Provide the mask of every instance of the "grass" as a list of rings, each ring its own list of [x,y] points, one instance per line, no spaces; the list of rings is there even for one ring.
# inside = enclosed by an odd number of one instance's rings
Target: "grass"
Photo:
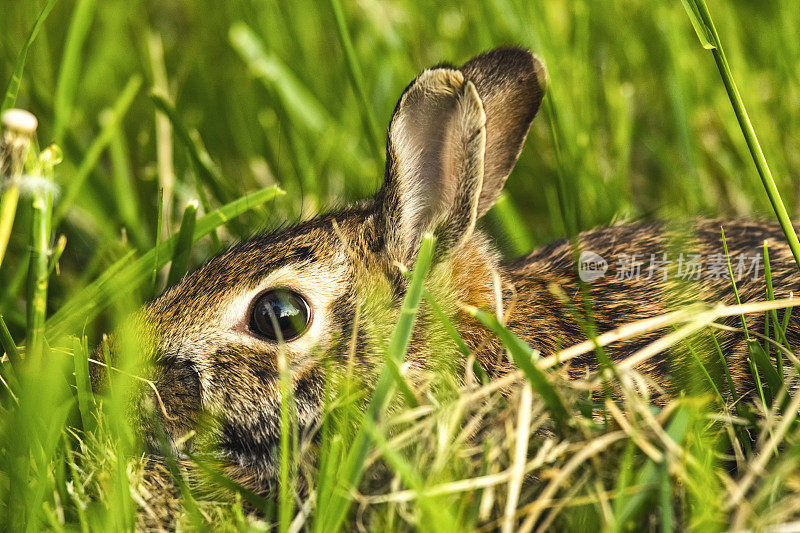
[[[15,530],[130,530],[139,521],[158,521],[167,510],[146,507],[155,490],[125,410],[131,397],[147,386],[136,340],[123,326],[144,302],[224,247],[254,234],[372,194],[382,180],[384,132],[401,89],[424,67],[444,61],[460,63],[482,50],[508,42],[529,46],[549,65],[550,90],[503,196],[481,224],[510,258],[561,237],[621,219],[754,216],[778,218],[797,260],[800,248],[788,217],[796,209],[800,161],[793,140],[800,137],[800,44],[796,38],[800,15],[794,2],[645,2],[638,0],[542,2],[472,0],[424,7],[406,0],[389,3],[366,1],[228,2],[209,9],[190,2],[42,0],[10,3],[0,16],[0,84],[4,109],[15,105],[32,111],[41,121],[21,174],[0,188],[0,343],[6,356],[0,364],[0,522]],[[795,299],[775,299],[779,287],[767,268],[764,301],[684,309],[608,332],[589,329],[591,342],[567,342],[557,357],[541,358],[488,310],[465,309],[497,335],[520,370],[492,382],[473,365],[462,383],[441,375],[430,388],[407,379],[403,362],[420,308],[442,322],[442,350],[471,355],[449,318],[452,310],[425,281],[435,243],[429,238],[413,267],[400,318],[386,337],[385,367],[375,388],[365,392],[357,376],[329,381],[315,466],[299,460],[309,445],[299,440],[288,372],[282,372],[280,490],[273,501],[239,486],[203,457],[166,458],[183,511],[174,511],[189,527],[234,530],[326,531],[364,527],[376,530],[632,530],[646,524],[662,530],[764,528],[799,519],[800,396],[789,395],[800,365],[785,339]],[[635,365],[676,344],[692,353],[698,384],[662,407],[653,406],[637,388]],[[733,316],[767,315],[765,331],[746,330],[759,401],[741,401],[729,373],[717,375],[702,362],[729,358],[716,336]],[[619,339],[666,328],[668,333],[615,367],[570,380],[561,369],[570,358],[605,349]],[[111,330],[118,331],[107,393],[94,395],[88,382],[93,348]],[[293,488],[310,480],[312,496],[298,499]],[[187,461],[204,474],[203,487],[188,474]],[[604,390],[618,388],[620,400],[605,399]],[[764,248],[765,265],[775,253]]]

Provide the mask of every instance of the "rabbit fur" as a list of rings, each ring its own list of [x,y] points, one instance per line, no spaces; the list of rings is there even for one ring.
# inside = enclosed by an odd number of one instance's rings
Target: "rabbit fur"
[[[769,245],[773,283],[777,299],[799,289],[797,268],[777,224],[703,219],[670,226],[658,222],[626,223],[581,233],[576,241],[560,240],[513,262],[503,263],[488,237],[476,228],[476,221],[492,207],[516,162],[548,84],[544,64],[526,49],[502,48],[479,55],[460,68],[441,66],[426,70],[403,91],[389,126],[384,184],[373,198],[281,231],[258,236],[214,257],[145,307],[139,318],[144,358],[154,363],[152,376],[160,397],[149,391],[140,411],[149,406],[157,422],[138,414],[152,445],[156,445],[154,424],[162,425],[169,442],[177,443],[204,420],[213,420],[217,447],[234,478],[261,492],[269,492],[276,476],[275,455],[280,433],[279,378],[282,358],[289,365],[299,428],[308,433],[318,426],[328,370],[352,365],[367,389],[373,383],[409,281],[400,266],[412,268],[426,232],[436,237],[436,253],[426,284],[488,375],[494,379],[514,369],[497,338],[464,312],[463,304],[503,314],[506,326],[544,356],[586,339],[588,331],[578,316],[588,310],[598,334],[638,319],[659,315],[691,301],[735,303],[729,276],[706,277],[680,284],[670,274],[618,280],[613,268],[604,276],[581,285],[576,268],[576,250],[590,250],[610,262],[622,254],[636,254],[646,262],[673,249],[706,257],[722,251],[720,225],[725,228],[731,259],[760,253],[765,240]],[[254,299],[271,288],[289,289],[305,298],[311,310],[311,322],[305,334],[284,343],[264,340],[249,329]],[[425,303],[421,304],[403,369],[413,382],[435,368],[463,375],[463,359]],[[679,390],[682,354],[677,350],[643,362],[640,369],[654,383],[654,397],[668,397]],[[734,332],[718,335],[733,376],[743,395],[752,390],[744,336]],[[660,331],[606,347],[611,358],[623,358],[666,332]],[[765,299],[764,277],[760,275],[740,278],[738,288],[743,301]],[[568,372],[576,377],[598,368],[594,352],[571,361]],[[796,319],[791,321],[787,337],[795,345],[800,334]],[[756,332],[764,316],[747,318]],[[726,323],[737,327],[738,317]]]

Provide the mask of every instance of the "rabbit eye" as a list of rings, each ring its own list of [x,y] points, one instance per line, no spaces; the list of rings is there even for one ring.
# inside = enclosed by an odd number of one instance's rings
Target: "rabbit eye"
[[[250,321],[250,330],[255,333],[267,339],[275,341],[279,340],[279,334],[275,327],[276,325],[280,331],[280,336],[283,341],[290,341],[302,335],[307,330],[310,323],[311,314],[309,305],[301,295],[288,290],[273,290],[260,295],[255,302]]]

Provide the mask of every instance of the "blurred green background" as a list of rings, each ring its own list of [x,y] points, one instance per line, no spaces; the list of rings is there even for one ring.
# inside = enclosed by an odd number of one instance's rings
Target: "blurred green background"
[[[191,247],[191,268],[235,241],[368,197],[381,186],[386,125],[402,89],[425,67],[446,61],[459,65],[485,49],[511,44],[531,47],[548,65],[551,87],[504,195],[482,223],[508,258],[578,231],[620,220],[706,216],[771,218],[773,214],[710,51],[703,49],[680,0],[470,0],[430,3],[365,0],[225,1],[3,0],[0,16],[0,90],[4,91],[39,13],[53,7],[29,51],[16,104],[38,115],[40,148],[55,142],[63,149],[64,161],[57,168],[52,243],[64,235],[67,244],[49,288],[47,338],[53,348],[44,359],[33,358],[18,408],[0,401],[0,519],[28,514],[34,526],[44,520],[117,531],[134,516],[125,462],[107,458],[134,456],[138,451],[118,386],[94,408],[89,381],[89,356],[100,334],[130,321],[129,313],[165,287],[168,269],[161,269],[159,282],[151,284],[152,256],[142,254],[178,231],[186,205],[198,200],[200,216],[244,196],[278,183],[287,193],[231,221]],[[800,11],[797,0],[709,0],[711,11],[743,99],[790,214],[797,203],[800,157],[793,144],[800,127]],[[721,441],[703,410],[687,403],[662,431],[689,427],[687,444],[697,464],[679,455],[659,473],[660,504],[634,496],[614,500],[614,521],[632,504],[662,515],[660,524],[668,531],[675,509],[688,514],[682,525],[724,524],[729,517],[730,458],[718,459],[716,448],[733,439],[733,421]],[[23,196],[0,272],[0,312],[17,344],[38,345],[30,340],[45,306],[35,308],[26,333],[26,301],[35,301],[37,280],[47,278],[47,261],[28,271],[33,243],[48,231],[33,231],[31,201]],[[737,505],[741,526],[758,530],[792,515],[797,484],[794,429],[783,451],[736,456],[745,480],[753,473],[758,486]],[[647,473],[631,439],[612,450],[568,490],[573,496],[627,487],[635,471]],[[424,482],[466,476],[454,450],[441,451],[440,434],[422,432],[415,445]],[[563,521],[579,530],[611,524],[606,503],[564,508]],[[781,416],[770,416],[743,429],[770,439]],[[584,452],[597,434],[566,433],[570,448]],[[774,457],[772,473],[763,477],[761,458]],[[540,479],[553,479],[558,467],[546,463]],[[458,505],[465,513],[473,494],[465,494]],[[512,442],[503,426],[497,446]],[[164,221],[159,227],[159,198],[164,198]],[[120,353],[140,355],[133,343]],[[395,519],[394,507],[387,507],[387,524]],[[114,362],[125,371],[126,355]],[[332,511],[347,513],[349,502]]]
[[[205,2],[173,1],[59,0],[30,49],[17,104],[39,116],[39,145],[58,142],[66,155],[55,176],[62,193],[73,186],[75,197],[54,233],[68,237],[59,275],[50,282],[52,311],[130,249],[146,250],[154,245],[159,186],[167,186],[163,237],[176,232],[185,203],[201,197],[201,209],[217,207],[226,199],[277,182],[288,194],[220,234],[221,244],[206,238],[193,249],[193,265],[235,240],[370,196],[381,184],[386,126],[402,89],[424,68],[442,62],[462,63],[479,52],[505,43],[528,46],[544,59],[550,72],[550,90],[507,188],[508,196],[483,222],[509,257],[570,233],[620,219],[698,216],[773,216],[710,53],[701,47],[680,1],[588,1],[481,0],[428,3],[404,1],[344,0],[341,7],[360,71],[368,113],[352,82],[332,3],[305,0]],[[797,200],[800,157],[793,142],[800,131],[800,13],[796,0],[712,1],[710,7],[745,103],[790,214]],[[6,83],[44,0],[5,0],[0,21],[0,83]],[[24,213],[18,216],[0,282],[7,288],[0,309],[15,334],[24,327],[23,263],[29,234]],[[197,165],[191,162],[186,144],[149,96],[154,89],[174,105],[176,117],[224,179],[220,192],[208,187],[198,190]],[[136,75],[144,81],[117,126],[108,126],[112,108]],[[80,188],[73,185],[82,174],[88,177]]]

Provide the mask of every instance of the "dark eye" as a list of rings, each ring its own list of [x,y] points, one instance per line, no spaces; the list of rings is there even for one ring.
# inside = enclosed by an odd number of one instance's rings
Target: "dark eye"
[[[275,327],[276,323],[281,335],[282,341],[290,341],[300,336],[307,330],[310,323],[310,307],[304,298],[298,294],[288,290],[271,290],[258,297],[253,308],[250,323],[250,329],[255,333],[270,340],[279,340],[278,332]]]

